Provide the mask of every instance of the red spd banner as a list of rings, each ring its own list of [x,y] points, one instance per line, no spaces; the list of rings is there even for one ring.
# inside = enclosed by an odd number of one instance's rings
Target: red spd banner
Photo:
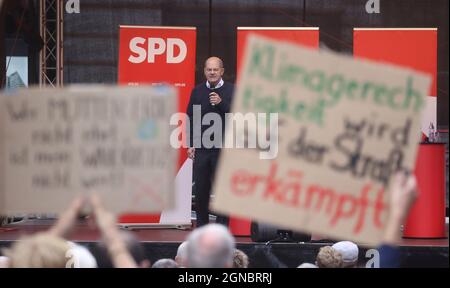
[[[423,134],[428,136],[430,122],[436,129],[437,99],[437,37],[438,33],[437,28],[354,28],[354,56],[402,66],[432,75],[433,81],[428,96],[426,100],[426,106],[423,115],[421,127]]]
[[[169,83],[179,88],[179,111],[185,112],[189,101],[190,93],[195,84],[196,37],[196,27],[154,27],[132,26],[120,26],[119,66],[118,77],[119,84],[128,85],[151,84]]]
[[[237,27],[237,60],[238,78],[243,55],[244,55],[244,48],[246,44],[248,35],[255,34],[268,37],[273,39],[278,40],[289,42],[293,44],[301,45],[313,48],[319,48],[319,27]]]
[[[196,39],[196,27],[163,27],[141,26],[120,26],[120,33],[118,75],[118,84],[136,86],[144,84],[158,85],[164,83],[173,85],[178,88],[178,111],[185,114],[190,95],[195,83]],[[164,220],[164,212],[160,215],[127,215],[121,218],[121,223],[153,223],[178,225],[190,222],[190,193],[185,193],[176,199],[176,209],[167,215],[167,221]],[[183,187],[179,183],[184,181],[191,183],[189,176],[192,163],[188,163],[186,149],[180,148],[178,166],[179,172],[176,181],[178,187]],[[177,187],[177,195],[182,194]],[[190,191],[191,185],[187,185]],[[189,211],[183,208],[189,207]],[[178,180],[179,176],[183,178]],[[183,210],[182,215],[179,214]]]

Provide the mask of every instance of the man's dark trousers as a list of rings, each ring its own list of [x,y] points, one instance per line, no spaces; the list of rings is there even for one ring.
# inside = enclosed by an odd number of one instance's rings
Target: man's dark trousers
[[[209,223],[209,207],[211,190],[213,183],[220,152],[218,149],[197,149],[195,152],[193,171],[195,201],[197,221],[197,227],[205,225]],[[222,224],[227,225],[228,219],[218,214],[216,222]]]

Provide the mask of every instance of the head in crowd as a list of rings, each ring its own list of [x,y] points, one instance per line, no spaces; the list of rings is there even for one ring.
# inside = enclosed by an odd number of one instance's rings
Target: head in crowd
[[[171,259],[160,259],[153,264],[152,268],[179,268],[178,263]]]
[[[233,259],[233,268],[248,268],[249,264],[249,260],[247,255],[242,251],[238,249],[236,249],[234,250]]]
[[[0,269],[3,268],[9,268],[10,266],[10,262],[9,258],[4,256],[0,256]]]
[[[65,268],[70,258],[70,244],[65,240],[47,233],[40,233],[32,236],[28,236],[14,243],[14,244],[10,249],[6,249],[4,255],[10,259],[10,268]]]
[[[304,263],[300,265],[296,268],[318,268],[318,266],[310,263]]]
[[[177,254],[176,255],[175,260],[179,267],[187,267],[187,245],[188,245],[187,241],[184,241],[184,242],[180,244],[177,250]]]
[[[357,266],[358,260],[359,251],[358,246],[354,243],[350,241],[342,241],[335,244],[331,246],[342,255],[343,267],[346,268],[353,268]]]
[[[67,268],[97,268],[97,263],[94,256],[92,254],[88,249],[82,246],[75,243],[69,241],[70,251],[68,254],[68,257],[71,257],[71,261],[68,262]]]
[[[137,264],[141,268],[150,268],[151,264],[147,257],[144,249],[140,242],[136,238],[131,232],[125,231],[121,231],[120,234],[124,241],[129,252]],[[91,251],[95,257],[99,268],[113,268],[114,266],[110,257],[107,249],[103,241],[98,243]]]
[[[330,246],[326,246],[321,248],[317,256],[316,261],[316,265],[320,268],[341,268],[342,266],[342,257],[340,253]]]
[[[187,239],[188,243],[187,252],[187,262],[189,268],[231,268],[233,265],[233,254],[235,247],[235,242],[233,237],[224,225],[216,224],[209,224],[197,229],[192,232]]]

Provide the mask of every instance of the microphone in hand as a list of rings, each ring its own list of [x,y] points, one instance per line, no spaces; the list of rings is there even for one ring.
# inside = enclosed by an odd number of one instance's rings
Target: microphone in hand
[[[212,97],[217,94],[215,92],[211,92],[209,95],[210,99],[210,102],[212,106],[215,106],[215,103],[212,102]]]

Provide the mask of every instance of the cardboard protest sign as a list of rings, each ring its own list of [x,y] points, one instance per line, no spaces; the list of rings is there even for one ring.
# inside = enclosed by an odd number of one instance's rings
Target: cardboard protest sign
[[[211,206],[217,212],[237,215],[295,230],[322,234],[335,239],[345,239],[376,245],[380,240],[389,206],[384,190],[394,172],[399,169],[410,170],[414,167],[417,144],[420,138],[420,119],[425,97],[431,84],[431,77],[414,71],[363,60],[359,61],[329,52],[319,52],[253,35],[249,40],[240,81],[233,101],[232,112],[236,114],[261,113],[266,116],[270,113],[278,113],[278,128],[260,122],[250,125],[239,124],[235,117],[228,122],[225,140],[228,144],[243,138],[248,139],[260,134],[274,136],[278,133],[278,144],[275,157],[262,157],[260,143],[253,149],[223,149],[214,186],[215,200]],[[259,131],[260,126],[270,126],[270,131]]]
[[[169,122],[171,115],[177,111],[177,97],[175,89],[165,86],[151,87],[125,87],[82,86],[65,89],[36,89],[22,90],[18,95],[0,96],[0,213],[47,213],[59,212],[78,194],[97,192],[104,198],[105,207],[117,213],[125,211],[142,212],[157,212],[173,207],[174,181],[176,167],[177,151],[171,148],[169,141],[170,129]]]

